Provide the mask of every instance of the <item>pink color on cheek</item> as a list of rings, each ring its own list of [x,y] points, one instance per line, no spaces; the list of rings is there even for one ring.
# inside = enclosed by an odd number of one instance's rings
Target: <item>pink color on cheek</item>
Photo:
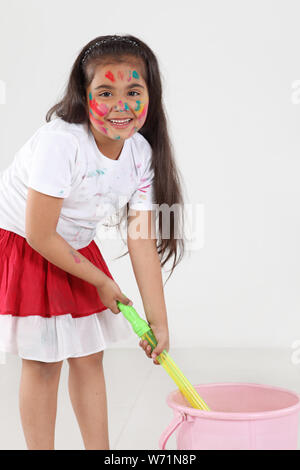
[[[105,103],[99,103],[101,104],[96,103],[95,99],[91,100],[90,101],[90,105],[92,109],[95,113],[101,117],[105,116],[108,112],[109,111],[107,105],[103,104]]]
[[[100,130],[102,130],[106,135],[107,133],[107,129],[102,126],[101,124],[103,124],[103,122],[98,120],[94,118],[94,117],[90,112],[90,117],[93,122],[98,126],[100,126]]]
[[[113,82],[115,82],[115,78],[112,72],[110,71],[109,71],[105,74],[105,78],[106,77]]]
[[[95,117],[91,109],[89,111],[90,118],[96,121],[97,122],[99,123],[97,124],[104,124],[104,121],[100,119],[99,120],[95,118]]]
[[[142,120],[145,116],[147,112],[148,108],[148,105],[145,105],[139,117],[137,118],[140,120]]]

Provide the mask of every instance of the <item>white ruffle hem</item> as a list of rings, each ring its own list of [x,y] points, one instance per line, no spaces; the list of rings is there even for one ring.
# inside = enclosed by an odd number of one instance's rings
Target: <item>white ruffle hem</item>
[[[134,337],[138,339],[129,323],[124,317],[122,313],[114,314],[109,308],[101,312],[77,318],[73,318],[71,314],[66,314],[47,318],[37,315],[22,317],[0,314],[0,351],[19,355],[21,358],[46,362],[57,362],[72,357],[81,357],[101,351],[107,348],[113,343]]]

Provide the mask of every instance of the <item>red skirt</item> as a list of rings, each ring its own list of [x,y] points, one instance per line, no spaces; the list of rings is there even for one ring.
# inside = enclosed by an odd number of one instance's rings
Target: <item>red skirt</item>
[[[74,319],[100,312],[108,308],[102,302],[95,286],[61,269],[47,260],[30,246],[25,238],[13,232],[0,228],[0,315],[10,315],[22,317],[36,315],[48,317],[71,314]],[[97,245],[94,240],[87,246],[77,250],[92,263],[108,276],[113,279]]]

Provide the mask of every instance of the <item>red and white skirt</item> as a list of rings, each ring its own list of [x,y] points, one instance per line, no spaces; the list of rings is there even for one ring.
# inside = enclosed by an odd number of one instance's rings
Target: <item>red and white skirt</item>
[[[13,232],[0,228],[0,351],[16,354],[25,359],[37,360],[45,362],[53,362],[60,361],[69,357],[78,357],[83,356],[104,350],[115,342],[125,340],[134,336],[131,326],[121,313],[115,314],[102,303],[97,290],[95,286],[61,269],[44,258],[28,244],[25,238]],[[88,246],[77,250],[91,262],[112,279],[113,278],[97,245],[94,240]]]

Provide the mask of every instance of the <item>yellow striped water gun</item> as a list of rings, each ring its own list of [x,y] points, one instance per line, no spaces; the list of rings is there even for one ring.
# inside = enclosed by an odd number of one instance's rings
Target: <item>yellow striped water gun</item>
[[[183,395],[184,395],[192,407],[195,408],[210,411],[209,407],[207,405],[184,375],[165,349],[156,358],[174,381]],[[152,350],[156,347],[157,341],[151,328],[147,322],[139,316],[135,309],[131,305],[126,305],[118,301],[117,302],[117,306],[124,316],[130,323],[134,331],[142,340],[146,340],[149,344]]]

